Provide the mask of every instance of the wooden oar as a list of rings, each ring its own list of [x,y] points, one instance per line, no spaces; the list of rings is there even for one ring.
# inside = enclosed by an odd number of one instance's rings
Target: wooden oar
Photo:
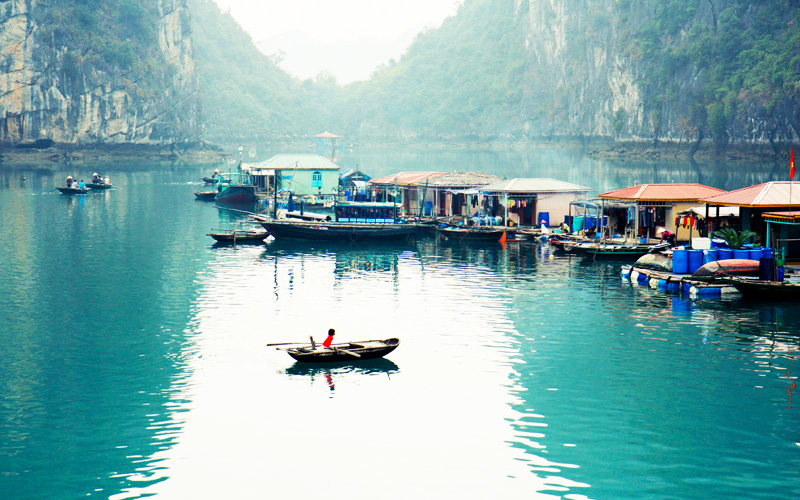
[[[333,347],[334,351],[338,352],[342,352],[360,359],[361,355],[360,354],[344,349]]]
[[[289,343],[274,343],[266,344],[266,346],[270,346],[289,345],[301,345],[305,343],[295,342],[291,342]]]

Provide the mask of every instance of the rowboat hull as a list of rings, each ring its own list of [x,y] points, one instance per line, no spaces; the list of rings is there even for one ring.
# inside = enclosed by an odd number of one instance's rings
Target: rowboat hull
[[[293,239],[339,241],[377,241],[406,239],[414,236],[416,232],[416,226],[408,224],[381,224],[326,222],[291,220],[261,221],[262,226],[277,239]]]
[[[246,231],[238,230],[236,231],[232,231],[208,233],[206,235],[213,237],[217,242],[226,243],[262,243],[269,235],[268,231]]]
[[[450,240],[493,241],[498,241],[504,233],[513,236],[513,232],[506,228],[500,228],[485,226],[459,227],[448,226],[436,228],[437,233]]]
[[[320,346],[314,347],[310,346],[286,349],[289,355],[297,361],[312,363],[331,362],[352,361],[381,358],[393,351],[399,346],[400,341],[396,337],[384,340],[374,340],[354,342],[343,344],[334,344],[329,348],[325,348]]]
[[[216,194],[218,194],[214,191],[195,191],[194,193],[197,199],[205,201],[212,201],[216,199]]]
[[[87,183],[89,184],[86,184],[87,188],[93,190],[103,190],[110,189],[114,186],[110,184],[91,183]]]
[[[71,195],[80,194],[86,194],[88,191],[88,189],[84,189],[68,187],[58,187],[57,189],[63,194]]]
[[[753,298],[768,298],[773,299],[778,298],[782,298],[795,300],[800,298],[800,283],[754,280],[735,278],[729,280],[739,292],[747,296]]]

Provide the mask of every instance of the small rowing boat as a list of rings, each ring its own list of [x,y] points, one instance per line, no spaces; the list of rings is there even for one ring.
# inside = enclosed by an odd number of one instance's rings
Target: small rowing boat
[[[381,358],[398,347],[400,342],[396,337],[383,340],[371,340],[337,344],[332,344],[327,348],[313,343],[283,348],[278,346],[278,350],[284,350],[294,359],[301,362],[329,362],[350,361]],[[271,345],[281,345],[279,344],[267,344]]]
[[[63,194],[71,195],[78,194],[86,194],[88,191],[88,189],[83,189],[71,187],[58,187],[57,189]]]
[[[249,243],[261,243],[269,236],[269,232],[262,229],[222,229],[206,234],[214,238],[217,242],[224,243],[238,243],[242,244]]]

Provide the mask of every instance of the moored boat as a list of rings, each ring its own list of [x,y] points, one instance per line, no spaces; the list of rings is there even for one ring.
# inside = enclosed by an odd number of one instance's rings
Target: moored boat
[[[101,190],[112,189],[114,186],[111,184],[90,182],[90,183],[85,184],[87,188],[93,190]]]
[[[243,244],[248,243],[262,243],[269,235],[268,231],[261,229],[233,229],[231,230],[216,230],[206,234],[214,238],[217,242],[226,243],[239,243]]]
[[[406,239],[416,236],[417,226],[397,217],[398,204],[392,203],[366,202],[339,202],[334,207],[334,216],[332,221],[310,221],[295,219],[269,219],[260,221],[261,225],[277,239],[287,238],[311,240],[360,241],[374,241]]]
[[[194,193],[197,199],[207,201],[211,201],[215,200],[217,192],[213,191],[195,191]]]
[[[383,340],[372,340],[333,344],[329,348],[314,344],[300,345],[296,347],[278,348],[280,350],[284,350],[297,361],[314,363],[329,362],[352,361],[381,358],[393,351],[399,346],[400,340],[395,337]]]
[[[769,281],[739,277],[731,277],[726,280],[744,295],[755,298],[774,298],[778,297],[795,299],[800,298],[800,283],[787,281]]]
[[[457,226],[445,225],[436,227],[436,232],[449,240],[458,240],[499,241],[505,233],[509,237],[513,237],[515,231],[511,228],[500,226]]]

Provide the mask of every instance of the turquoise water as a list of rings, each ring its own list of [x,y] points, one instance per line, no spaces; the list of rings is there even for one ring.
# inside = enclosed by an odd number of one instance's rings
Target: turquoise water
[[[192,198],[204,168],[103,168],[122,189],[72,198],[51,190],[77,168],[6,168],[0,172],[0,209],[5,225],[0,253],[4,268],[0,298],[0,499],[114,498],[349,498],[788,499],[800,497],[800,404],[795,383],[800,367],[800,304],[748,302],[737,298],[695,302],[620,280],[619,263],[588,263],[532,245],[461,245],[426,239],[402,245],[303,244],[273,241],[261,246],[216,247],[206,232],[229,224],[238,216]],[[322,339],[331,326],[341,341],[399,336],[402,345],[385,359],[362,364],[304,367],[266,343]],[[577,162],[564,175],[614,189],[625,179],[602,164]],[[547,162],[524,175],[551,177],[559,165]],[[696,171],[689,167],[669,175],[689,179]],[[497,168],[516,177],[514,161]],[[747,180],[770,175],[754,167]],[[645,169],[632,168],[646,183]]]

